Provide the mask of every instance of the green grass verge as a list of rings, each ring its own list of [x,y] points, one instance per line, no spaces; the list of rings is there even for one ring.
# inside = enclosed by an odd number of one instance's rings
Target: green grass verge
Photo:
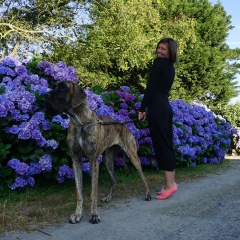
[[[75,211],[75,201],[76,197],[75,192],[75,186],[74,181],[68,181],[58,185],[53,179],[52,181],[42,181],[41,183],[37,183],[34,188],[27,188],[21,191],[12,191],[8,188],[1,187],[0,198],[0,234],[6,231],[13,231],[17,230],[32,231],[51,225],[60,224],[68,221],[68,217]],[[135,169],[130,166],[127,174],[124,169],[119,168],[116,170],[117,186],[113,196],[114,201],[144,194],[143,184],[142,183],[139,175]],[[230,165],[228,159],[217,165],[201,165],[189,168],[176,168],[176,180],[178,183],[187,180],[205,177],[209,174],[214,174],[228,169]],[[144,173],[148,181],[152,197],[159,190],[164,183],[163,172],[155,169],[148,169],[144,168]],[[107,194],[110,184],[109,178],[103,166],[100,171],[98,194],[99,200],[99,207],[103,207],[109,205],[100,202],[100,199]],[[84,210],[84,214],[89,214],[90,210],[90,198],[91,180],[89,176],[85,175],[83,177]]]

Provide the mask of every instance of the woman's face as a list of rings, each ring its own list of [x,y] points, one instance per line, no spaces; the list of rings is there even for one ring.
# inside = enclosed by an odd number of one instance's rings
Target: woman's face
[[[169,58],[169,47],[167,43],[160,43],[157,48],[156,50],[157,54],[158,57],[165,58]]]

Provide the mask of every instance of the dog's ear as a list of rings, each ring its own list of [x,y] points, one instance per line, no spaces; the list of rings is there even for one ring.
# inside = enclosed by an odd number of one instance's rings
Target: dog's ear
[[[81,104],[86,100],[87,95],[84,91],[82,87],[78,85],[74,85],[73,88],[73,92],[71,102],[72,107],[75,108],[79,106]]]

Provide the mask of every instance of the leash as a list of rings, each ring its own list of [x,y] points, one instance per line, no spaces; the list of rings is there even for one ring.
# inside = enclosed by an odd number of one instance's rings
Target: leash
[[[81,125],[82,127],[86,126],[97,125],[95,124],[108,125],[114,125],[119,124],[124,125],[129,123],[133,123],[137,121],[136,120],[132,120],[120,122],[115,121],[113,122],[107,122],[100,120],[96,117],[97,119],[98,120],[94,123],[87,124]]]
[[[80,120],[75,114],[70,111],[68,111],[68,113],[72,118],[73,121],[76,126],[82,126],[80,127],[90,126],[98,124],[105,125],[114,125],[118,124],[125,125],[123,124],[133,123],[137,121],[138,120],[132,120],[120,122],[115,121],[110,122],[106,122],[102,120],[98,119],[97,114],[96,117],[96,122],[87,124],[82,124]]]
[[[136,120],[132,120],[120,122],[106,122],[99,120],[99,124],[104,125],[113,125],[120,124],[124,125],[125,124],[132,123],[136,122]]]

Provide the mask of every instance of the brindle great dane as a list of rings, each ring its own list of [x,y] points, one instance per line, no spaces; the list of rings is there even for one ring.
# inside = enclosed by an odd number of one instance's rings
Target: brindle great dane
[[[86,100],[87,95],[81,87],[75,83],[70,81],[57,82],[57,83],[53,90],[46,94],[46,107],[60,113],[64,112],[70,115],[70,122],[67,137],[67,142],[70,152],[73,164],[73,168],[75,179],[77,202],[76,210],[69,220],[70,223],[79,223],[81,219],[83,209],[82,180],[82,164],[81,157],[87,157],[91,165],[91,179],[92,183],[91,192],[91,213],[90,222],[94,224],[100,222],[100,216],[97,210],[97,192],[99,172],[99,167],[98,158],[102,153],[106,168],[111,179],[111,186],[109,194],[103,200],[106,202],[110,201],[116,182],[114,175],[114,155],[116,152],[116,145],[120,146],[125,152],[139,173],[145,186],[146,191],[145,196],[145,200],[149,201],[151,198],[147,182],[142,170],[140,161],[137,152],[136,142],[134,137],[125,125],[120,123],[116,124],[105,125],[102,123],[113,123],[117,121],[105,116],[98,115],[93,111],[91,110]]]

